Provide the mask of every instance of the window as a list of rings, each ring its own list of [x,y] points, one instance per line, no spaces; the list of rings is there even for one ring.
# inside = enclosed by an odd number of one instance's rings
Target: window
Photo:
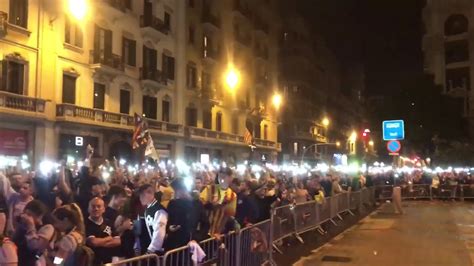
[[[185,121],[187,126],[197,127],[197,112],[196,108],[191,107],[187,107],[186,110],[186,121]]]
[[[98,83],[94,83],[94,89],[93,108],[96,109],[100,109],[104,110],[105,106],[105,85],[103,84]]]
[[[126,9],[131,10],[132,10],[132,0],[124,0],[124,4]]]
[[[196,67],[189,65],[188,64],[187,71],[187,85],[188,89],[195,89],[197,86],[197,72]]]
[[[175,74],[174,75],[175,69],[175,61],[174,57],[169,56],[165,54],[163,54],[162,63],[162,69],[164,76],[168,78],[170,80],[174,80]]]
[[[239,121],[238,116],[234,116],[232,120],[232,133],[235,134],[239,134]]]
[[[220,112],[219,111],[216,115],[216,131],[222,131],[222,113]]]
[[[298,153],[298,144],[299,143],[295,142],[293,144],[293,149],[294,155],[297,155]]]
[[[463,15],[459,14],[454,14],[456,15],[451,15],[446,21],[444,27],[445,25],[445,35],[447,36],[461,34],[468,31],[468,25],[469,23],[467,18]]]
[[[76,81],[77,77],[71,75],[65,74],[63,74],[63,79],[62,98],[62,103],[75,104],[76,88]]]
[[[189,7],[194,8],[195,6],[195,1],[193,0],[188,0],[188,5]]]
[[[211,74],[206,72],[202,72],[202,78],[201,82],[202,87],[202,91],[206,93],[210,93],[211,91],[212,80],[212,76]]]
[[[2,61],[0,65],[0,74],[1,72],[0,79],[0,90],[16,94],[24,94],[24,65],[13,61]]]
[[[143,68],[148,71],[156,71],[157,67],[157,51],[154,49],[149,48],[145,46],[143,46]]]
[[[446,42],[445,45],[445,63],[447,64],[451,63],[469,61],[469,44],[467,40],[459,40],[457,41]]]
[[[101,28],[99,26],[95,25],[94,38],[94,63],[107,62],[112,58],[112,31]]]
[[[211,110],[203,110],[203,128],[208,129],[212,129],[212,114]]]
[[[167,100],[163,100],[162,103],[162,121],[167,122],[171,121],[170,120],[170,102]]]
[[[455,89],[462,89],[469,90],[470,88],[470,69],[469,67],[466,67],[462,68],[446,69],[446,90],[449,91]]]
[[[143,96],[143,115],[148,118],[152,119],[156,119],[157,117],[157,98],[155,97],[147,96]]]
[[[195,30],[191,25],[188,29],[188,41],[190,44],[194,44],[195,40]]]
[[[268,140],[268,125],[264,125],[263,138],[264,140]]]
[[[130,66],[136,66],[136,41],[125,38],[123,38],[123,52],[122,50],[123,59],[124,63]]]
[[[129,114],[130,110],[130,92],[129,90],[121,89],[120,92],[120,113],[125,114]]]
[[[19,26],[23,28],[27,28],[28,24],[28,0],[10,0],[9,21],[9,23]]]
[[[165,12],[164,15],[164,24],[169,31],[171,31],[171,15],[167,12]]]
[[[66,16],[65,23],[65,43],[76,46],[77,47],[83,47],[83,33],[81,27],[79,27],[77,23],[73,21],[70,20],[68,16]]]

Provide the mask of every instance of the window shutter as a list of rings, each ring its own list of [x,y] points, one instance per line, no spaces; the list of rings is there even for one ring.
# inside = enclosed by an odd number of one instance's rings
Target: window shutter
[[[66,16],[65,21],[65,43],[66,43],[70,44],[71,42],[71,25],[70,20],[68,16]]]
[[[6,90],[7,72],[7,61],[5,60],[1,61],[0,62],[0,90]]]
[[[100,52],[100,28],[96,25],[95,24],[94,31],[94,50],[96,53]]]
[[[83,46],[83,32],[81,26],[80,28],[77,24],[73,27],[75,27],[75,35],[76,41],[75,39],[76,44],[75,45],[82,48]]]
[[[162,68],[163,76],[167,78],[168,78],[168,65],[167,67],[168,59],[167,57],[163,52],[162,57]]]
[[[112,31],[110,30],[105,30],[105,49],[104,54],[105,58],[109,59],[112,58]]]
[[[170,80],[174,80],[175,76],[175,58],[173,57],[168,57],[168,77]]]
[[[129,54],[130,58],[130,62],[129,62],[131,66],[136,66],[136,41],[131,41],[130,43],[129,50],[130,48]]]

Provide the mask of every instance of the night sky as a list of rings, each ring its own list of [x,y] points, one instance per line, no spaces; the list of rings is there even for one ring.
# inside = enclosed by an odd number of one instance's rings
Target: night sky
[[[423,74],[421,49],[422,29],[421,12],[424,4],[424,0],[296,0],[296,4],[298,9],[310,22],[316,31],[323,33],[327,40],[330,49],[334,51],[343,63],[354,61],[363,63],[366,70],[367,96],[395,93],[397,89],[397,81]]]

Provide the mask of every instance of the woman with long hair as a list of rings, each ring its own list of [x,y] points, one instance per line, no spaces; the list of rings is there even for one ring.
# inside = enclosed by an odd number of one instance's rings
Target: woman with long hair
[[[54,225],[61,236],[59,236],[55,244],[55,249],[51,257],[55,265],[76,265],[77,261],[74,255],[78,247],[84,247],[85,241],[85,233],[83,216],[81,210],[77,204],[69,204],[56,209],[53,211]]]

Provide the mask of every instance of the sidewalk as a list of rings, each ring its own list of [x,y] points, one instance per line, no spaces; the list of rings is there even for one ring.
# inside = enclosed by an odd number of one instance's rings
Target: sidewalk
[[[300,257],[294,265],[298,266],[309,265],[326,265],[331,266],[362,265],[367,266],[372,265],[376,266],[381,265],[387,266],[394,265],[446,265],[467,266],[474,265],[474,206],[471,201],[466,203],[431,201],[404,201],[403,205],[405,214],[401,215],[394,215],[390,204],[385,204],[380,210],[369,216],[347,231],[320,248],[307,253]],[[277,261],[277,265],[282,265]]]

